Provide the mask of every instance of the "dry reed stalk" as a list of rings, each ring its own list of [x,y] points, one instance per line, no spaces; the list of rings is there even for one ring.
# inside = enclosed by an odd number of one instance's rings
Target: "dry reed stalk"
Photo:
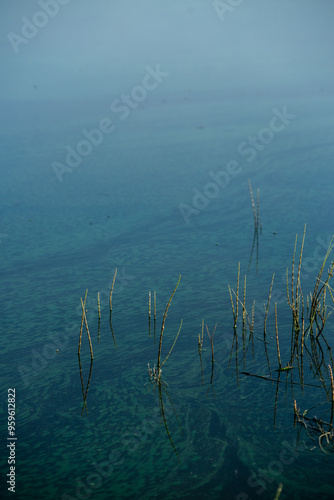
[[[117,273],[117,268],[116,266],[111,288],[109,300],[110,308],[110,314],[112,311],[112,295],[114,286]]]
[[[298,235],[296,234],[294,249],[292,260],[291,277],[291,303],[290,301],[289,286],[288,267],[286,271],[287,289],[287,301],[289,305],[292,310],[293,318],[293,322],[295,326],[295,317],[294,286],[294,262],[296,250]],[[292,333],[291,342],[291,364],[293,359],[294,345],[294,337]]]
[[[80,332],[79,337],[78,354],[79,355],[80,355],[81,345],[82,336],[82,332],[84,320],[85,314],[84,315],[84,310],[86,302],[88,291],[88,289],[87,288],[85,295],[84,302],[84,306],[82,316]],[[80,299],[81,301],[82,304],[82,299]]]
[[[203,345],[203,340],[204,324],[204,317],[202,320],[202,327],[201,334],[198,334],[198,348],[199,354],[201,354]]]
[[[156,320],[156,292],[154,289],[154,323]]]
[[[324,283],[321,278],[323,273],[326,262],[330,254],[334,247],[333,238],[334,240],[334,234],[331,239],[323,262],[317,278],[315,287],[311,298],[311,302],[309,318],[310,324],[310,333],[313,334],[313,326],[314,320],[317,325],[317,315],[322,311],[324,318],[323,324],[320,330],[320,334],[324,326],[326,319],[326,308],[324,299],[323,301],[323,307],[319,309],[319,305],[321,301],[321,298],[325,299],[327,289],[328,289],[332,299],[334,301],[332,291],[330,286],[329,288],[329,279],[333,276],[334,266],[334,259],[328,271],[328,276]],[[322,286],[319,291],[320,283],[322,283]]]
[[[88,415],[88,410],[86,401],[87,399],[88,392],[89,386],[91,380],[93,363],[93,358],[91,358],[91,361],[89,375],[87,384],[86,389],[83,396],[83,401],[84,401],[82,410],[81,415],[81,417],[85,408]],[[81,376],[82,382],[83,384],[82,374],[81,372]],[[80,355],[79,357],[79,363],[80,361]],[[80,365],[80,371],[81,369],[81,363]]]
[[[291,305],[293,312],[294,310],[294,305],[295,301],[294,294],[294,265],[296,249],[297,246],[298,234],[296,234],[295,243],[292,261],[291,276],[291,297],[292,305]]]
[[[237,331],[235,327],[234,330],[234,334],[231,348],[229,361],[228,368],[229,370],[230,366],[233,352],[234,345],[236,342],[236,352],[238,349],[238,344]]]
[[[296,294],[296,303],[298,303],[299,290],[301,291],[300,279],[301,269],[302,256],[303,252],[305,238],[306,230],[306,224],[304,225],[304,229],[301,247],[299,258],[298,270],[297,275]]]
[[[279,500],[280,495],[283,489],[283,483],[279,483],[279,484],[274,500]]]
[[[277,347],[278,359],[279,367],[280,369],[282,365],[281,362],[280,351],[279,344],[278,331],[277,314],[277,304],[275,301],[275,327],[276,339]]]
[[[283,382],[277,379],[274,379],[269,377],[261,376],[263,375],[251,374],[252,373],[242,371],[241,374],[254,377],[268,381],[274,382],[285,383],[286,385],[286,382]],[[322,387],[321,385],[309,384],[304,384],[305,386],[312,387],[320,388]],[[297,386],[301,386],[301,384],[296,382],[290,381],[290,386],[296,385]],[[283,368],[280,372],[285,371],[287,370]]]
[[[238,265],[237,285],[237,289],[236,294],[233,289],[233,292],[236,296],[236,305],[234,308],[234,303],[232,295],[232,291],[230,286],[228,283],[228,287],[230,296],[232,310],[234,318],[234,324],[233,328],[236,328],[237,324],[238,317],[239,297],[239,289],[240,269],[240,261]]]
[[[305,327],[304,306],[304,301],[302,291],[300,287],[301,297],[302,306],[301,325],[301,341],[300,352],[300,356],[298,359],[298,363],[300,374],[300,378],[302,386],[303,389],[303,386],[304,378],[303,373],[304,365],[303,361],[304,351],[305,331]]]
[[[235,327],[237,322],[238,316],[238,312],[239,302],[238,297],[239,299],[239,287],[240,269],[240,263],[239,261],[238,268],[237,284],[236,299],[236,314]]]
[[[198,351],[200,359],[201,371],[201,373],[202,387],[204,383],[203,374],[203,365],[201,356],[203,344],[204,325],[204,317],[202,320],[202,325],[201,334],[198,334]]]
[[[246,320],[246,309],[245,305],[246,297],[246,276],[245,274],[244,281],[244,290],[242,308],[242,328],[243,348],[243,353],[244,369],[245,367],[246,345],[245,335],[246,331],[245,332]]]
[[[234,326],[232,327],[236,328],[236,317],[234,305],[232,294],[232,293],[229,283],[228,285],[229,293],[230,297],[232,310],[234,319]]]
[[[209,337],[210,339],[211,345],[212,359],[212,363],[214,363],[214,351],[213,340],[214,334],[216,330],[217,324],[216,324],[214,328],[214,330],[212,336],[210,336],[209,330],[207,325],[206,324],[206,329]]]
[[[271,371],[269,357],[267,348],[266,333],[266,325],[269,308],[271,297],[272,290],[275,273],[273,273],[272,279],[269,292],[268,299],[265,316],[264,323],[264,336],[263,336],[265,351],[267,359],[270,376],[271,376]]]
[[[162,367],[165,363],[169,357],[174,347],[181,330],[183,321],[183,319],[181,319],[181,320],[178,332],[176,336],[169,352],[165,359],[161,364],[159,368],[161,369]]]
[[[250,178],[249,180],[249,186],[251,198],[252,205],[253,211],[254,220],[254,224],[255,232],[257,229],[257,219],[255,206],[253,194]]]
[[[79,368],[80,378],[81,380],[82,392],[84,404],[81,414],[82,415],[84,407],[85,409],[86,407],[86,412],[88,415],[88,411],[85,399],[85,389],[84,384],[82,371],[81,362],[80,354],[78,352]]]
[[[162,341],[165,323],[166,317],[167,317],[167,313],[171,303],[173,297],[179,285],[181,277],[181,275],[180,275],[177,283],[171,295],[168,303],[167,304],[164,314],[161,328],[159,346],[158,352],[157,371],[159,374],[160,366],[161,351],[162,345]]]
[[[175,453],[178,459],[178,460],[180,464],[180,458],[171,436],[167,423],[164,407],[162,393],[163,389],[172,407],[181,431],[182,432],[181,426],[174,406],[168,393],[164,386],[160,383],[158,384],[159,398],[159,403],[160,413],[164,423],[167,434],[172,446]]]
[[[266,339],[266,327],[267,319],[269,308],[271,297],[272,290],[275,273],[273,273],[273,274],[270,287],[267,304],[265,316],[264,323],[264,342]]]
[[[254,324],[255,306],[255,300],[253,301],[252,310],[252,317],[250,325],[249,323],[250,333],[250,338],[252,342],[252,354],[254,360],[254,334],[253,336],[254,328]]]
[[[89,331],[88,324],[86,316],[85,305],[81,298],[81,304],[82,306],[84,319],[87,333],[90,347],[91,359],[93,359],[93,351],[91,339]]]
[[[302,257],[304,245],[306,230],[306,224],[305,224],[299,257],[299,261],[298,266],[296,287],[295,284],[295,275],[294,271],[295,267],[295,257],[297,245],[298,238],[298,234],[296,234],[293,256],[292,260],[291,277],[291,302],[290,299],[288,277],[288,268],[286,273],[287,281],[287,300],[289,305],[292,310],[293,317],[293,321],[295,336],[292,336],[292,341],[291,345],[292,357],[293,359],[293,353],[297,346],[300,329],[299,319],[300,299],[300,295],[302,295],[301,282],[300,283],[301,267]]]
[[[275,431],[276,424],[277,406],[278,398],[279,388],[280,378],[281,372],[278,373],[278,378],[276,386],[275,398],[274,407],[274,418],[273,425]]]

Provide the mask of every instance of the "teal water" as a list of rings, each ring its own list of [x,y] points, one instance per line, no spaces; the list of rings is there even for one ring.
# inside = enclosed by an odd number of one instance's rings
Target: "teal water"
[[[292,317],[286,302],[285,271],[291,264],[296,232],[300,240],[307,223],[302,276],[303,291],[311,290],[333,231],[333,186],[332,97],[231,100],[228,105],[218,96],[186,92],[181,95],[166,94],[146,101],[123,122],[116,118],[116,130],[59,181],[51,165],[65,160],[66,146],[74,147],[83,139],[81,129],[92,130],[102,118],[110,116],[106,103],[85,103],[8,105],[23,114],[19,130],[10,120],[0,129],[3,137],[2,164],[6,165],[0,188],[2,211],[0,230],[2,321],[2,436],[6,436],[6,400],[8,387],[16,388],[17,463],[16,498],[46,498],[136,498],[233,499],[274,498],[279,482],[284,483],[281,498],[334,498],[331,454],[322,453],[315,438],[294,428],[292,397],[280,389],[275,430],[273,424],[276,386],[266,381],[240,375],[238,386],[234,361],[228,371],[233,335],[233,319],[227,283],[235,289],[239,261],[242,281],[247,273],[247,305],[256,299],[255,338],[263,335],[263,313],[273,272],[278,313],[281,353],[288,356]],[[163,392],[167,425],[177,456],[160,415],[158,390],[149,383],[147,364],[157,362],[158,342],[164,309],[181,273],[181,280],[167,315],[161,355],[166,357],[183,318],[180,336],[162,372],[168,394]],[[87,398],[88,413],[82,411],[83,398],[77,352],[81,318],[80,297],[88,290],[87,315],[95,355]],[[252,156],[238,151],[240,144],[269,125],[274,109],[285,108],[296,117]],[[322,391],[307,390],[294,393],[302,409],[322,404],[316,411],[327,416],[330,406]],[[262,233],[249,265],[254,229],[248,179],[252,182],[254,196],[259,187]],[[247,359],[247,371],[268,376],[262,341],[255,339],[255,360]],[[214,335],[215,361],[211,384],[211,346],[205,331],[201,366],[197,348],[202,319]],[[233,160],[238,170],[225,187],[207,184]],[[89,346],[84,329],[81,361],[83,380],[87,384],[90,366]],[[148,328],[148,291],[157,293],[157,323]],[[116,266],[118,270],[113,296],[112,323],[117,349],[109,326],[109,294]],[[101,324],[98,342],[97,291],[101,294]],[[194,205],[194,195],[211,192],[211,197]],[[272,308],[267,327],[271,337],[275,334]],[[332,317],[327,324],[329,344],[333,339]],[[275,359],[274,343],[271,339],[271,357]],[[2,462],[3,478],[9,467]]]

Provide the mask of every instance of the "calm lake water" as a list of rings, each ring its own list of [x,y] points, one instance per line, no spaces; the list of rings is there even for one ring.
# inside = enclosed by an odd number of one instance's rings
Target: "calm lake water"
[[[0,228],[2,317],[2,437],[6,436],[7,389],[16,388],[16,498],[107,499],[274,499],[279,483],[284,483],[280,499],[334,499],[333,453],[319,449],[319,436],[294,425],[293,398],[301,410],[329,422],[331,405],[322,388],[279,385],[274,424],[276,383],[244,375],[240,371],[270,377],[263,344],[264,314],[273,272],[275,277],[267,324],[268,346],[272,370],[278,368],[273,305],[277,301],[278,325],[282,363],[289,362],[292,316],[286,300],[286,267],[290,273],[295,237],[298,232],[297,257],[306,223],[301,279],[304,296],[312,290],[333,232],[333,97],[325,94],[269,97],[256,95],[224,99],[218,92],[190,91],[178,92],[165,91],[144,101],[123,120],[103,101],[6,103],[7,120],[3,130],[1,201],[2,215]],[[228,285],[235,290],[240,262],[240,296],[243,301],[245,273],[247,277],[246,305],[249,312],[255,299],[254,334],[254,360],[250,345],[243,363],[241,307],[239,303],[239,384],[236,371],[235,346],[229,364],[233,338],[233,316]],[[173,350],[162,369],[161,393],[149,380],[148,366],[157,362],[161,325],[166,305],[181,274],[181,279],[168,311],[162,343],[162,361],[167,356],[183,319],[181,331]],[[86,309],[94,356],[92,367],[87,333],[83,327],[80,367],[77,354],[82,312],[80,300],[88,289]],[[252,253],[254,223],[249,178],[255,199],[259,188],[260,226]],[[101,135],[92,132],[105,117],[113,121],[114,131]],[[110,327],[109,296],[116,267],[117,271],[112,300],[112,332]],[[333,345],[333,317],[326,323],[326,339]],[[305,357],[305,377],[309,384],[319,384],[308,368]],[[198,339],[204,318],[203,355],[198,354]],[[212,366],[211,345],[206,326],[213,337],[215,362]],[[152,315],[149,329],[148,294],[152,293]],[[153,294],[156,290],[156,324],[153,319]],[[98,324],[97,292],[101,301],[101,320]],[[8,473],[7,459],[2,465],[3,477]],[[89,379],[85,408],[82,400]],[[160,412],[160,395],[165,413]]]

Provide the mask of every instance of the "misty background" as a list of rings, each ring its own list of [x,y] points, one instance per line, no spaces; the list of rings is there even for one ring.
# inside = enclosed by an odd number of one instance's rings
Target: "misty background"
[[[3,37],[0,49],[2,72],[0,87],[2,99],[19,100],[96,99],[113,97],[136,83],[141,76],[146,65],[160,64],[162,69],[170,73],[167,91],[183,91],[187,89],[222,92],[227,96],[230,91],[256,96],[268,94],[297,96],[301,93],[311,95],[322,92],[330,94],[333,90],[333,26],[334,4],[329,0],[265,0],[242,1],[229,11],[211,1],[180,0],[171,2],[151,0],[100,0],[96,2],[69,0],[67,4],[59,6],[59,12],[25,44],[20,44],[16,54],[8,37],[9,32],[21,35],[23,16],[31,21],[34,14],[41,9],[37,1],[6,2],[2,0],[0,8],[0,29]]]
[[[185,221],[179,209],[181,203],[192,208],[194,189],[203,192],[211,171],[220,172],[230,160],[238,160],[243,168],[240,176],[201,213],[191,218],[191,225],[201,225],[215,213],[224,213],[236,221],[240,211],[235,194],[248,193],[248,178],[261,179],[263,196],[267,192],[269,222],[279,217],[283,228],[289,210],[278,208],[282,198],[299,209],[304,219],[319,211],[317,193],[322,192],[323,213],[329,213],[333,201],[324,192],[332,183],[333,70],[334,32],[332,28],[334,5],[330,0],[261,0],[224,2],[192,0],[163,1],[101,0],[96,2],[69,0],[29,1],[11,3],[2,1],[0,5],[1,56],[0,103],[0,129],[2,140],[1,183],[0,188],[3,210],[1,233],[11,235],[5,240],[11,260],[14,253],[10,246],[27,248],[27,242],[43,251],[53,238],[62,238],[67,249],[89,221],[94,238],[106,240],[108,233],[101,218],[110,217],[113,234],[134,229],[160,216],[184,229]],[[284,110],[297,116],[283,133],[275,134],[272,142],[251,163],[237,151],[241,143],[268,125],[275,109]],[[112,120],[116,128],[85,156],[77,167],[57,174],[53,165],[65,165],[67,152],[75,150],[84,138],[82,130],[95,130],[104,119]],[[149,68],[167,75],[123,118],[110,107],[143,82]],[[317,228],[326,221],[309,221]],[[52,226],[55,235],[48,234]]]

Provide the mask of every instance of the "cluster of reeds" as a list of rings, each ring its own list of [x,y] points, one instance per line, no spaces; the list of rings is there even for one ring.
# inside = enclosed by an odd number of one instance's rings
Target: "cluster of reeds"
[[[291,300],[288,285],[288,271],[287,274],[287,297],[288,303],[292,311],[292,329],[290,366],[296,360],[300,376],[301,384],[303,384],[304,374],[304,357],[306,352],[314,377],[320,380],[329,396],[331,391],[330,384],[326,383],[326,373],[328,378],[330,374],[328,366],[334,367],[333,359],[330,346],[326,337],[324,330],[326,322],[331,313],[330,310],[334,307],[328,304],[327,297],[329,296],[334,305],[334,297],[333,290],[329,284],[330,280],[333,276],[334,272],[334,259],[331,263],[327,271],[327,276],[323,278],[325,267],[329,257],[334,247],[333,236],[330,242],[322,264],[317,276],[313,291],[308,294],[306,308],[302,291],[300,274],[306,227],[305,227],[300,252],[296,282],[294,279],[294,263],[297,240],[297,235],[293,256],[291,274]]]
[[[296,236],[292,260],[291,280],[287,269],[287,302],[292,312],[291,347],[285,363],[282,361],[280,349],[278,322],[277,304],[274,305],[275,335],[275,344],[277,355],[278,367],[274,370],[277,374],[277,378],[273,378],[268,347],[272,337],[268,337],[267,322],[274,280],[274,273],[269,288],[268,299],[266,304],[262,339],[269,372],[269,376],[254,374],[245,371],[241,373],[251,376],[277,383],[274,410],[274,424],[275,424],[278,393],[281,375],[286,374],[285,384],[302,387],[307,386],[325,389],[327,399],[331,400],[331,414],[329,423],[321,427],[323,420],[316,423],[318,429],[327,429],[320,434],[319,445],[325,439],[329,443],[333,438],[334,391],[333,376],[334,366],[331,347],[325,334],[325,324],[333,308],[334,300],[334,291],[330,284],[330,280],[334,274],[334,259],[330,264],[324,277],[326,265],[334,246],[334,235],[331,240],[316,279],[313,291],[307,295],[307,304],[305,304],[301,281],[302,260],[306,230],[305,225],[297,265],[296,258],[298,235]],[[246,276],[244,282],[244,290],[243,299],[240,299],[239,287],[240,271],[240,263],[238,269],[236,292],[229,285],[229,290],[232,308],[234,336],[231,351],[229,367],[234,347],[237,370],[237,378],[239,382],[238,374],[239,356],[241,349],[238,343],[237,327],[238,321],[239,301],[243,311],[242,330],[243,346],[242,344],[243,355],[242,359],[245,364],[245,356],[250,340],[253,340],[254,310],[253,307],[251,319],[247,312],[246,305]],[[305,383],[304,369],[305,359],[306,355],[313,375],[318,383],[314,384]],[[299,418],[298,422],[310,427],[310,423],[306,424],[306,419],[302,420],[300,414],[295,407],[295,417]],[[250,334],[247,342],[245,332],[245,324],[249,329]],[[293,379],[293,369],[298,375],[299,380]],[[328,304],[328,297],[332,303]]]
[[[253,338],[254,326],[255,300],[253,302],[250,316],[248,313],[246,306],[246,274],[244,277],[243,294],[241,300],[239,294],[240,270],[240,261],[238,265],[236,291],[228,283],[228,287],[233,315],[233,326],[234,334],[231,349],[228,368],[230,366],[234,349],[235,352],[237,380],[239,381],[239,346],[238,331],[239,303],[240,303],[242,310],[242,354],[243,352],[242,360],[245,366],[245,360],[248,347],[250,342],[252,346],[252,353],[254,358],[254,336]],[[247,340],[247,329],[249,333]]]
[[[92,342],[88,325],[86,304],[88,292],[87,288],[84,299],[80,298],[82,309],[82,316],[79,337],[78,351],[79,369],[82,388],[83,398],[83,403],[82,414],[85,408],[87,413],[88,413],[86,401],[90,382],[92,373],[93,361],[94,358]],[[85,389],[82,371],[81,360],[80,353],[81,355],[82,334],[84,324],[86,330],[89,343],[91,360],[90,369],[87,384]],[[116,268],[112,284],[109,300],[110,310],[110,314],[109,318],[111,330],[116,347],[117,347],[111,321],[112,307],[112,295],[116,277],[117,272],[117,268]],[[97,295],[98,317],[98,333],[97,335],[99,343],[100,337],[101,309],[100,300],[100,296],[99,291]]]

